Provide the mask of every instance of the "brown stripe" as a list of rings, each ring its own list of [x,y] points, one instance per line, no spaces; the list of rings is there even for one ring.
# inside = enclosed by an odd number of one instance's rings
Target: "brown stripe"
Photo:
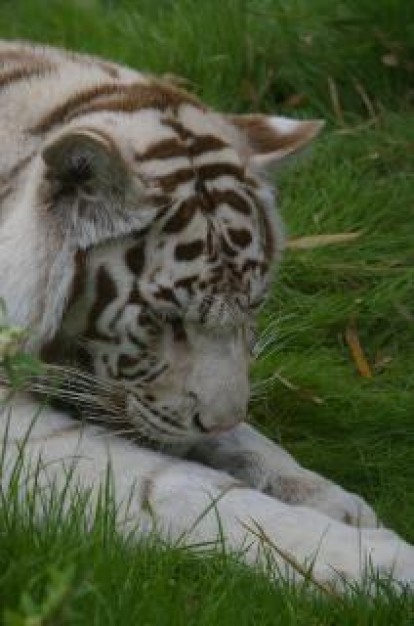
[[[66,101],[60,104],[45,116],[34,126],[29,131],[35,134],[48,131],[57,124],[65,122],[68,115],[84,105],[93,102],[97,99],[118,93],[122,86],[114,83],[96,85],[71,95]]]
[[[164,140],[152,145],[143,152],[135,155],[135,160],[141,161],[155,159],[166,159],[184,156],[185,157],[189,157],[189,150],[182,142],[174,138]]]
[[[195,178],[195,173],[193,169],[189,167],[177,170],[173,173],[164,176],[158,177],[155,179],[165,193],[171,193],[181,184],[189,182]]]
[[[66,312],[75,303],[84,292],[86,284],[86,271],[87,253],[81,250],[77,250],[74,257],[74,273],[70,290],[70,293],[67,301]]]
[[[0,51],[0,63],[3,65],[14,63],[26,64],[35,63],[39,64],[42,59],[42,54],[37,54],[36,52],[25,49],[6,49]]]
[[[130,304],[134,304],[141,305],[145,304],[145,301],[142,296],[137,286],[137,284],[135,284],[132,288],[132,289],[129,295],[128,302]]]
[[[213,260],[216,254],[217,250],[216,242],[217,240],[215,233],[214,227],[210,220],[208,220],[208,228],[206,240],[206,249],[209,260]]]
[[[58,124],[70,121],[79,116],[101,111],[110,111],[126,113],[130,113],[149,108],[164,110],[171,108],[175,109],[183,103],[190,103],[199,108],[201,106],[190,94],[154,81],[149,84],[134,83],[130,84],[112,83],[96,85],[74,94],[61,104],[51,111],[34,126],[29,130],[33,133],[46,132]]]
[[[147,327],[154,327],[155,323],[154,319],[148,312],[144,307],[143,309],[141,309],[138,315],[138,322],[140,326]],[[144,305],[148,304],[142,299],[141,298],[141,303]]]
[[[236,244],[240,248],[245,248],[250,244],[252,240],[252,236],[249,230],[243,228],[239,229],[229,228],[227,231],[229,237],[232,243]]]
[[[244,183],[244,177],[242,168],[233,164],[227,163],[220,163],[216,164],[201,165],[195,169],[189,167],[180,169],[168,175],[157,177],[156,180],[162,188],[164,192],[169,193],[173,192],[179,185],[198,178],[202,181],[212,180],[224,176],[229,176],[238,180]]]
[[[89,339],[113,340],[113,337],[103,334],[97,327],[97,323],[102,313],[113,300],[115,300],[118,294],[116,285],[112,278],[104,266],[100,266],[97,272],[96,279],[96,298],[94,303],[90,310],[88,318],[88,325],[84,335]]]
[[[133,272],[136,277],[140,276],[144,268],[145,264],[145,253],[143,244],[141,243],[127,250],[125,257],[126,263],[129,269]]]
[[[169,82],[158,78],[153,80],[149,86],[152,89],[157,91],[162,97],[162,103],[166,105],[161,108],[167,108],[171,106],[178,106],[182,104],[188,104],[193,106],[198,109],[205,110],[206,106],[194,95],[175,85],[173,85]]]
[[[196,274],[177,280],[174,285],[175,288],[181,288],[185,289],[190,292],[192,292],[194,283],[198,281],[200,277]]]
[[[210,197],[216,206],[220,204],[226,204],[236,211],[244,215],[251,215],[251,207],[248,201],[235,191],[233,190],[217,190],[213,189],[210,193]]]
[[[199,156],[204,153],[209,152],[221,150],[225,148],[230,147],[224,141],[215,136],[211,135],[198,135],[194,137],[193,142],[190,146],[191,155],[195,157]]]
[[[177,233],[184,229],[190,222],[193,218],[198,208],[198,200],[195,196],[182,202],[179,207],[171,217],[166,222],[163,227],[163,233]]]
[[[176,260],[181,261],[188,261],[193,260],[201,255],[204,250],[204,241],[200,239],[194,241],[190,243],[182,244],[178,244],[175,249],[174,255]]]
[[[246,190],[250,193],[251,196],[255,195],[254,194],[254,192],[248,188],[251,187],[252,189],[256,189],[261,186],[260,185],[258,181],[250,176],[247,175],[245,179],[245,182],[248,186]]]
[[[245,181],[244,173],[242,168],[236,165],[229,163],[215,163],[211,164],[201,165],[197,167],[197,174],[203,181],[215,179],[224,176],[229,176],[243,182]]]
[[[181,140],[186,143],[188,151],[193,157],[197,157],[204,153],[208,152],[221,150],[230,146],[219,138],[213,135],[205,134],[207,135],[196,135],[189,130],[181,123],[175,120],[169,119],[167,120],[162,120],[162,123],[175,131]]]
[[[171,323],[171,329],[172,327],[174,341],[178,342],[182,342],[187,340],[187,334],[184,327],[182,320],[176,319],[178,320],[173,320]]]
[[[254,259],[247,259],[243,264],[241,270],[243,274],[247,272],[256,270],[259,265],[258,261]]]
[[[230,246],[230,245],[224,237],[221,237],[221,248],[225,255],[231,258],[235,257],[238,253],[239,252]]]
[[[115,79],[119,77],[119,67],[115,64],[101,59],[92,55],[86,55],[70,51],[65,51],[63,56],[67,58],[71,61],[83,66],[96,67],[100,69],[109,76]]]
[[[189,150],[192,156],[198,156],[205,152],[214,151],[229,147],[223,140],[213,135],[208,134],[206,135],[195,135],[180,122],[173,119],[164,119],[161,123],[175,131],[181,140],[189,145]]]
[[[158,108],[156,99],[147,98],[147,99],[134,97],[134,94],[128,95],[123,95],[121,94],[116,96],[105,99],[103,98],[95,103],[87,104],[75,111],[68,114],[65,121],[69,122],[84,115],[101,112],[130,113],[134,113],[140,110],[148,108]]]
[[[8,171],[4,172],[0,175],[0,184],[6,184],[8,185],[12,183],[14,178],[16,178],[32,160],[36,154],[33,152],[26,156],[22,158],[13,165]]]
[[[91,61],[92,64],[97,66],[110,77],[116,79],[119,77],[119,69],[116,65],[96,58],[92,58]]]
[[[170,128],[175,131],[182,141],[186,141],[193,138],[194,136],[182,123],[174,119],[169,118],[161,120],[162,124]]]
[[[225,272],[223,264],[222,263],[212,268],[210,277],[209,278],[209,284],[217,284],[221,282],[224,278],[224,272]]]
[[[168,195],[160,193],[155,192],[150,194],[147,194],[145,198],[146,202],[154,206],[160,210],[157,215],[158,219],[163,216],[167,212],[171,205],[171,200]],[[137,231],[137,236],[140,236],[144,231]]]
[[[16,191],[15,187],[11,185],[7,184],[1,189],[0,190],[0,204],[4,202],[9,195]]]
[[[17,68],[12,70],[6,71],[0,75],[0,88],[6,87],[23,80],[33,78],[39,78],[43,77],[46,73],[51,73],[52,69],[53,69],[51,65],[43,65],[39,64],[28,67]]]
[[[264,232],[264,249],[265,265],[267,266],[273,259],[276,251],[275,248],[275,243],[271,226],[269,220],[263,207],[259,205],[260,216],[262,220],[262,225]]]
[[[118,358],[118,370],[122,370],[128,367],[132,367],[136,366],[140,363],[141,359],[141,355],[137,356],[134,356],[126,354],[121,354]]]
[[[169,302],[170,302],[179,306],[180,304],[176,297],[174,292],[173,289],[172,289],[168,287],[160,286],[154,296],[157,300],[163,300]]]

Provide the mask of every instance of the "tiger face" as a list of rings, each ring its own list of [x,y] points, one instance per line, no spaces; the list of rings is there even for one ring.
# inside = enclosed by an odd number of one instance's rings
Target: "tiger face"
[[[161,139],[136,153],[134,175],[142,185],[141,197],[135,200],[137,206],[154,212],[148,226],[86,248],[79,271],[83,284],[64,317],[62,329],[71,340],[80,341],[89,358],[89,364],[98,377],[120,382],[128,392],[126,408],[129,420],[149,437],[176,438],[195,437],[233,426],[246,417],[248,398],[248,368],[252,341],[253,314],[265,296],[271,264],[281,247],[281,232],[269,215],[274,211],[271,195],[248,169],[234,148],[218,137],[215,124],[199,135],[179,127],[170,125],[168,117],[164,133],[158,128]]]
[[[38,238],[33,255],[41,258],[32,292],[39,302],[32,327],[37,328],[39,351],[47,362],[76,366],[94,376],[105,403],[116,402],[117,409],[141,436],[156,442],[173,443],[190,441],[233,427],[246,417],[249,394],[248,373],[254,326],[254,316],[268,289],[271,271],[280,256],[283,245],[282,228],[276,211],[274,194],[264,172],[271,165],[306,145],[319,132],[321,122],[301,122],[266,116],[225,116],[214,112],[187,93],[161,81],[111,68],[111,80],[91,87],[83,77],[82,88],[43,110],[25,131],[37,144],[23,202],[15,214],[16,230],[22,224],[21,212]],[[39,245],[48,251],[38,254]],[[80,63],[78,56],[69,63]],[[48,69],[45,80],[52,80]],[[38,71],[35,80],[43,80]]]

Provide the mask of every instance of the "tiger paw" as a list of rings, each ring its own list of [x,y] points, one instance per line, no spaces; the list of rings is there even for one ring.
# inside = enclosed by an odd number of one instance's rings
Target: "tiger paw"
[[[363,498],[356,494],[345,490],[338,485],[328,482],[320,489],[315,491],[308,499],[301,503],[319,511],[330,517],[346,524],[363,528],[376,528],[381,525],[377,515],[368,503]]]

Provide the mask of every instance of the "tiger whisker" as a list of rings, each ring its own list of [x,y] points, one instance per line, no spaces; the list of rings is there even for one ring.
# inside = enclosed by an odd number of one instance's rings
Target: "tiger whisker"
[[[124,429],[114,429],[106,430],[101,432],[96,435],[97,438],[107,438],[111,436],[124,436],[133,435],[137,436],[137,431],[133,428],[126,428]]]
[[[91,382],[95,386],[99,386],[108,389],[121,388],[121,385],[115,381],[110,381],[106,380],[84,371],[69,366],[51,365],[47,365],[47,372],[53,372],[56,376],[69,375],[74,379],[78,380],[82,380],[85,382]]]

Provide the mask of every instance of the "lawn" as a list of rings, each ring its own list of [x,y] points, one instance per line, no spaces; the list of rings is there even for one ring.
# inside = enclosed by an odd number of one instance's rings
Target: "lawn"
[[[250,417],[270,436],[279,441],[305,465],[360,493],[372,503],[386,524],[414,543],[414,59],[414,4],[403,0],[208,0],[196,2],[189,0],[3,0],[0,6],[0,36],[7,38],[26,38],[96,53],[138,68],[183,76],[189,89],[216,108],[236,112],[260,111],[302,117],[326,118],[327,129],[310,154],[276,174],[283,215],[292,244],[287,251],[260,322],[263,350],[253,368],[254,389]],[[56,508],[50,511],[46,524],[40,529],[12,496],[0,509],[0,613],[6,626],[108,624],[173,625],[177,624],[385,625],[414,623],[414,597],[396,597],[387,589],[374,601],[359,594],[343,599],[321,597],[272,583],[238,565],[228,554],[202,559],[178,549],[164,550],[158,545],[135,546],[115,536],[111,512],[101,511],[91,531],[86,532],[80,505],[65,522]],[[357,233],[353,240],[322,245],[319,238],[310,239],[311,248],[298,248],[298,238],[339,233]]]

